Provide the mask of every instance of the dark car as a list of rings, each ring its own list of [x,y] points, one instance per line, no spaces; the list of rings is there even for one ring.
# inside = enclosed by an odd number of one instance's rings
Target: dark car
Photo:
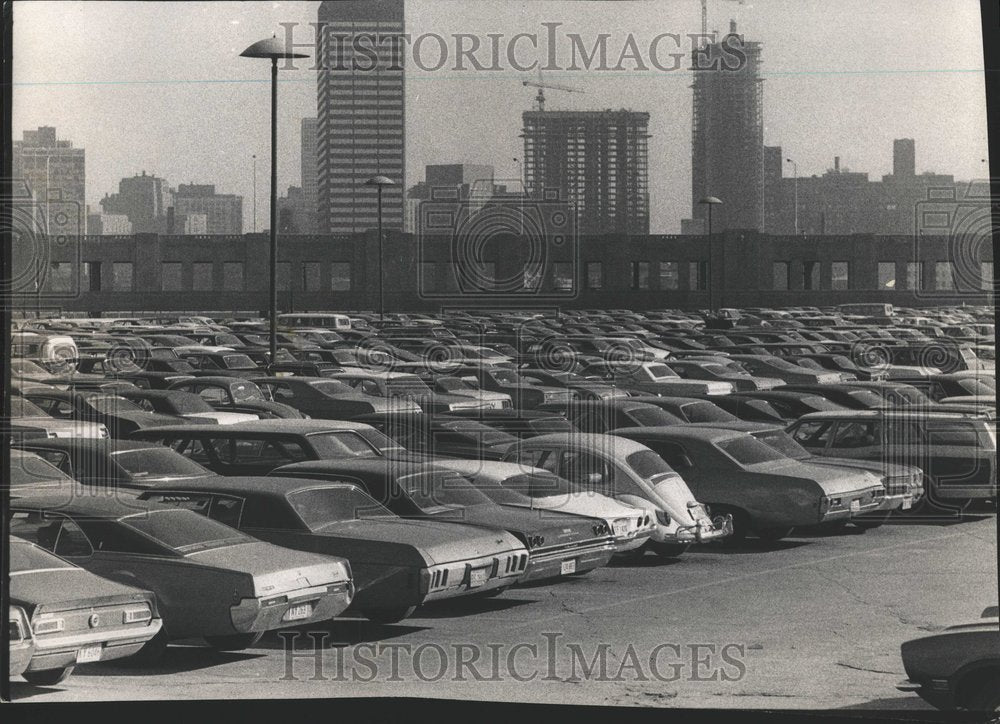
[[[211,476],[211,471],[168,448],[150,442],[98,439],[71,439],[67,440],[25,440],[19,444],[19,449],[38,455],[71,478],[84,485],[110,489],[119,488],[140,488],[158,481]]]
[[[11,618],[11,645],[17,640],[31,642],[28,659],[18,673],[29,683],[40,686],[52,686],[66,679],[78,664],[118,659],[134,655],[161,631],[162,623],[153,592],[99,577],[16,535],[11,535],[7,541],[10,557],[9,592],[11,605],[24,614]]]
[[[141,654],[146,661],[156,660],[171,639],[198,637],[222,651],[248,648],[266,631],[297,623],[315,623],[336,617],[352,602],[353,590],[350,567],[345,559],[291,550],[251,538],[236,529],[188,511],[116,494],[81,496],[69,501],[45,495],[19,497],[11,503],[11,532],[61,556],[97,575],[154,591],[163,627]]]
[[[141,430],[134,439],[163,445],[218,474],[231,476],[264,475],[279,466],[301,461],[348,457],[381,457],[386,450],[400,451],[400,446],[372,427],[359,422],[304,420],[261,420],[253,422],[222,426],[190,428],[179,426],[158,428],[156,434],[144,435]]]
[[[273,472],[274,476],[292,476],[349,482],[361,487],[372,497],[401,517],[480,525],[489,528],[507,530],[519,539],[529,550],[529,562],[520,582],[550,579],[574,573],[582,573],[606,565],[615,551],[614,537],[606,522],[599,519],[495,503],[458,473],[426,462],[355,459],[301,463],[283,467]]]
[[[741,420],[757,422],[776,423],[785,424],[790,418],[782,415],[768,400],[742,397],[735,395],[712,397],[712,402],[718,407]]]
[[[901,645],[901,656],[907,679],[896,685],[900,691],[917,693],[921,698],[939,709],[957,709],[994,712],[1000,710],[1000,622],[997,606],[992,606],[984,610],[979,621],[949,627],[937,634],[907,641]]]
[[[388,400],[402,400],[417,404],[424,412],[447,412],[459,409],[476,409],[486,406],[483,402],[466,396],[449,394],[431,389],[418,375],[404,372],[368,370],[357,368],[342,368],[330,372],[331,379],[345,383],[357,391],[370,395],[383,397]]]
[[[895,462],[923,469],[925,497],[914,506],[915,511],[930,503],[949,509],[977,500],[996,501],[996,422],[944,412],[930,412],[922,408],[916,410],[878,411],[848,411],[810,414],[786,428],[798,443],[814,454],[882,462]]]
[[[145,410],[168,415],[188,421],[200,422],[205,421],[221,424],[232,424],[260,419],[257,414],[216,410],[198,394],[177,390],[159,390],[137,389],[120,393],[124,397]]]
[[[367,394],[358,390],[339,380],[322,377],[296,377],[274,376],[253,378],[252,380],[270,400],[294,407],[309,418],[320,419],[346,420],[368,413],[389,411],[408,412],[421,412],[421,407],[410,399]]]
[[[390,623],[404,619],[421,603],[471,594],[495,595],[518,580],[527,566],[528,552],[510,533],[482,528],[403,519],[376,502],[360,488],[345,482],[329,482],[279,477],[231,478],[192,481],[144,492],[142,498],[193,510],[260,539],[289,548],[344,557],[350,561],[356,590],[352,607],[373,620]]]
[[[795,391],[822,396],[848,409],[874,409],[882,407],[910,407],[933,406],[934,402],[914,386],[894,381],[859,381],[847,382],[831,385],[788,385],[787,390]]]
[[[907,384],[913,386],[935,401],[939,401],[945,398],[955,397],[976,396],[991,398],[996,398],[995,377],[984,372],[958,372],[949,374],[940,373],[923,376],[904,377],[894,376],[893,381]]]
[[[779,390],[734,393],[731,397],[738,399],[764,400],[786,421],[793,421],[806,414],[815,412],[838,411],[845,409],[842,405],[832,401],[823,396],[811,392],[791,391],[784,387]]]
[[[179,356],[194,368],[191,374],[195,376],[227,376],[244,378],[259,375],[262,371],[259,365],[244,352],[205,352],[183,351]]]
[[[302,419],[304,415],[293,407],[267,399],[261,389],[248,379],[241,379],[230,377],[211,377],[207,376],[180,380],[173,383],[168,388],[197,394],[214,408],[223,411],[257,414],[261,419]]]
[[[612,433],[641,443],[654,451],[672,468],[682,476],[697,499],[711,508],[714,513],[728,513],[733,515],[733,535],[729,542],[736,543],[751,532],[767,540],[778,540],[789,535],[793,528],[808,527],[877,510],[881,506],[885,491],[878,477],[864,470],[846,470],[808,464],[794,459],[744,432],[717,428],[681,425],[672,427],[622,429]]]
[[[445,415],[432,415],[424,413],[389,413],[358,416],[355,420],[370,425],[409,451],[420,455],[499,460],[516,438],[512,435],[468,418]]]
[[[517,370],[529,383],[554,387],[562,387],[571,391],[576,399],[587,400],[597,400],[618,398],[628,396],[624,390],[612,385],[603,384],[599,381],[587,378],[575,373],[556,370],[548,370],[536,367],[527,367]]]
[[[575,401],[543,405],[541,409],[562,414],[580,430],[589,433],[602,434],[612,429],[624,427],[647,427],[680,424],[683,420],[658,406],[635,398],[622,398],[597,401]]]
[[[519,439],[545,434],[561,432],[577,432],[578,428],[570,422],[561,413],[537,410],[493,409],[491,410],[466,410],[452,412],[450,416],[474,420],[494,429],[514,436]]]
[[[730,396],[713,396],[707,399],[703,399],[687,397],[668,397],[636,396],[633,400],[657,406],[677,418],[681,422],[693,423],[708,422],[729,422],[739,418],[722,408],[720,402]]]
[[[546,403],[562,403],[570,401],[573,397],[569,389],[561,386],[552,386],[533,384],[530,379],[513,369],[507,367],[484,365],[464,365],[456,368],[451,374],[474,383],[484,390],[507,393],[511,397],[514,407],[520,409],[535,409]]]
[[[22,395],[55,419],[88,421],[104,424],[113,438],[123,438],[137,430],[166,425],[175,425],[184,421],[176,416],[146,411],[133,402],[119,395],[95,391],[82,391],[49,389],[26,389]],[[188,425],[196,426],[202,424],[213,424],[212,420],[187,420]]]

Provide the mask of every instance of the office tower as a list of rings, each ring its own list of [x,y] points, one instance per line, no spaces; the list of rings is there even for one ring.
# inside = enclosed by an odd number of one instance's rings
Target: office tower
[[[317,233],[318,195],[318,151],[317,147],[318,119],[314,118],[304,118],[301,123],[301,184],[303,209],[300,233],[311,234]]]
[[[401,229],[403,224],[403,192],[405,180],[405,97],[403,41],[400,37],[404,31],[404,0],[324,0],[319,9],[320,30],[317,38],[318,82],[318,225],[320,233],[355,233],[378,227],[376,188],[363,185],[366,179],[383,174],[397,184],[383,189],[383,220],[386,229]],[[354,38],[362,33],[374,41],[363,40],[366,52],[357,54]],[[368,53],[377,56],[374,63]]]
[[[180,218],[201,215],[206,216],[206,223],[192,222],[198,225],[193,228],[205,228],[205,233],[213,235],[237,235],[243,233],[243,220],[242,216],[243,196],[228,194],[216,194],[214,184],[180,184],[175,192],[173,201],[175,220],[175,227],[172,233],[199,233],[185,230],[191,227],[189,222],[185,222]]]
[[[44,226],[49,234],[85,234],[86,217],[85,184],[85,151],[81,148],[74,148],[71,141],[57,138],[56,128],[44,126],[32,131],[23,131],[22,140],[13,142],[12,155],[13,179],[25,181],[36,205],[36,222]]]
[[[99,203],[103,214],[126,216],[131,224],[132,233],[167,233],[167,210],[173,206],[173,198],[167,180],[142,171],[141,175],[121,179],[117,193],[105,196]]]

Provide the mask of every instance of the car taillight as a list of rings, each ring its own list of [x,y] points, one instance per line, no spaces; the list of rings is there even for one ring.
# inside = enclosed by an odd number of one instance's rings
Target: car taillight
[[[65,627],[65,622],[63,618],[43,618],[34,623],[32,627],[35,634],[37,635],[53,633],[57,633],[63,631]]]
[[[127,608],[123,613],[123,623],[128,624],[152,621],[152,611],[148,605]]]

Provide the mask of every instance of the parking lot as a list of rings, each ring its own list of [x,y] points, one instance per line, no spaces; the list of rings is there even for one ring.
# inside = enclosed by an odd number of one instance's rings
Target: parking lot
[[[841,307],[680,312],[583,311],[556,318],[545,314],[285,314],[271,353],[266,322],[257,319],[196,316],[27,320],[15,334],[10,527],[12,534],[12,696],[21,701],[405,696],[505,701],[725,708],[930,710],[921,696],[895,688],[914,673],[901,654],[902,643],[983,619],[997,601],[995,380],[991,309],[883,310],[884,304]],[[962,707],[993,685],[979,674],[949,683]]]
[[[356,619],[300,630],[296,654],[310,653],[309,631],[326,638],[320,667],[310,658],[295,658],[290,681],[283,641],[273,632],[247,651],[220,654],[194,643],[171,646],[160,664],[141,672],[112,663],[81,666],[69,680],[51,689],[14,682],[12,694],[18,700],[71,701],[114,699],[270,697],[427,696],[507,701],[702,707],[930,709],[926,703],[893,687],[903,677],[899,643],[975,617],[996,598],[996,517],[980,515],[952,523],[888,525],[869,533],[796,538],[737,551],[708,550],[690,553],[670,563],[648,555],[641,564],[613,565],[576,580],[507,592],[502,598],[424,606],[402,624],[380,626]],[[574,677],[574,643],[589,663],[606,644],[606,673],[585,677],[578,655]],[[456,646],[480,646],[482,657],[467,669],[456,666]],[[391,649],[377,646],[426,647],[417,659],[420,676],[413,669],[414,656],[398,648],[399,663],[393,672]],[[649,668],[650,653],[661,643],[680,647],[660,649],[658,679]],[[523,648],[513,654],[514,676],[506,667],[512,646],[533,643],[538,654]],[[721,661],[720,652],[725,645],[736,645],[730,656],[746,669]],[[498,649],[500,666],[493,668],[487,643]],[[691,646],[699,644],[700,665],[692,665]],[[427,645],[442,647],[448,662],[442,675],[440,651]],[[474,669],[486,680],[475,681]],[[637,658],[628,661],[630,646]]]

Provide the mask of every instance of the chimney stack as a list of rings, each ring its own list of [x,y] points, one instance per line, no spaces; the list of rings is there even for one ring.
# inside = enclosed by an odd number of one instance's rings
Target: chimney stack
[[[840,158],[839,156],[835,156],[834,161],[834,169],[836,173],[840,173]]]
[[[737,32],[737,25],[735,20],[731,19],[730,22],[730,33],[732,34],[736,34]]]

